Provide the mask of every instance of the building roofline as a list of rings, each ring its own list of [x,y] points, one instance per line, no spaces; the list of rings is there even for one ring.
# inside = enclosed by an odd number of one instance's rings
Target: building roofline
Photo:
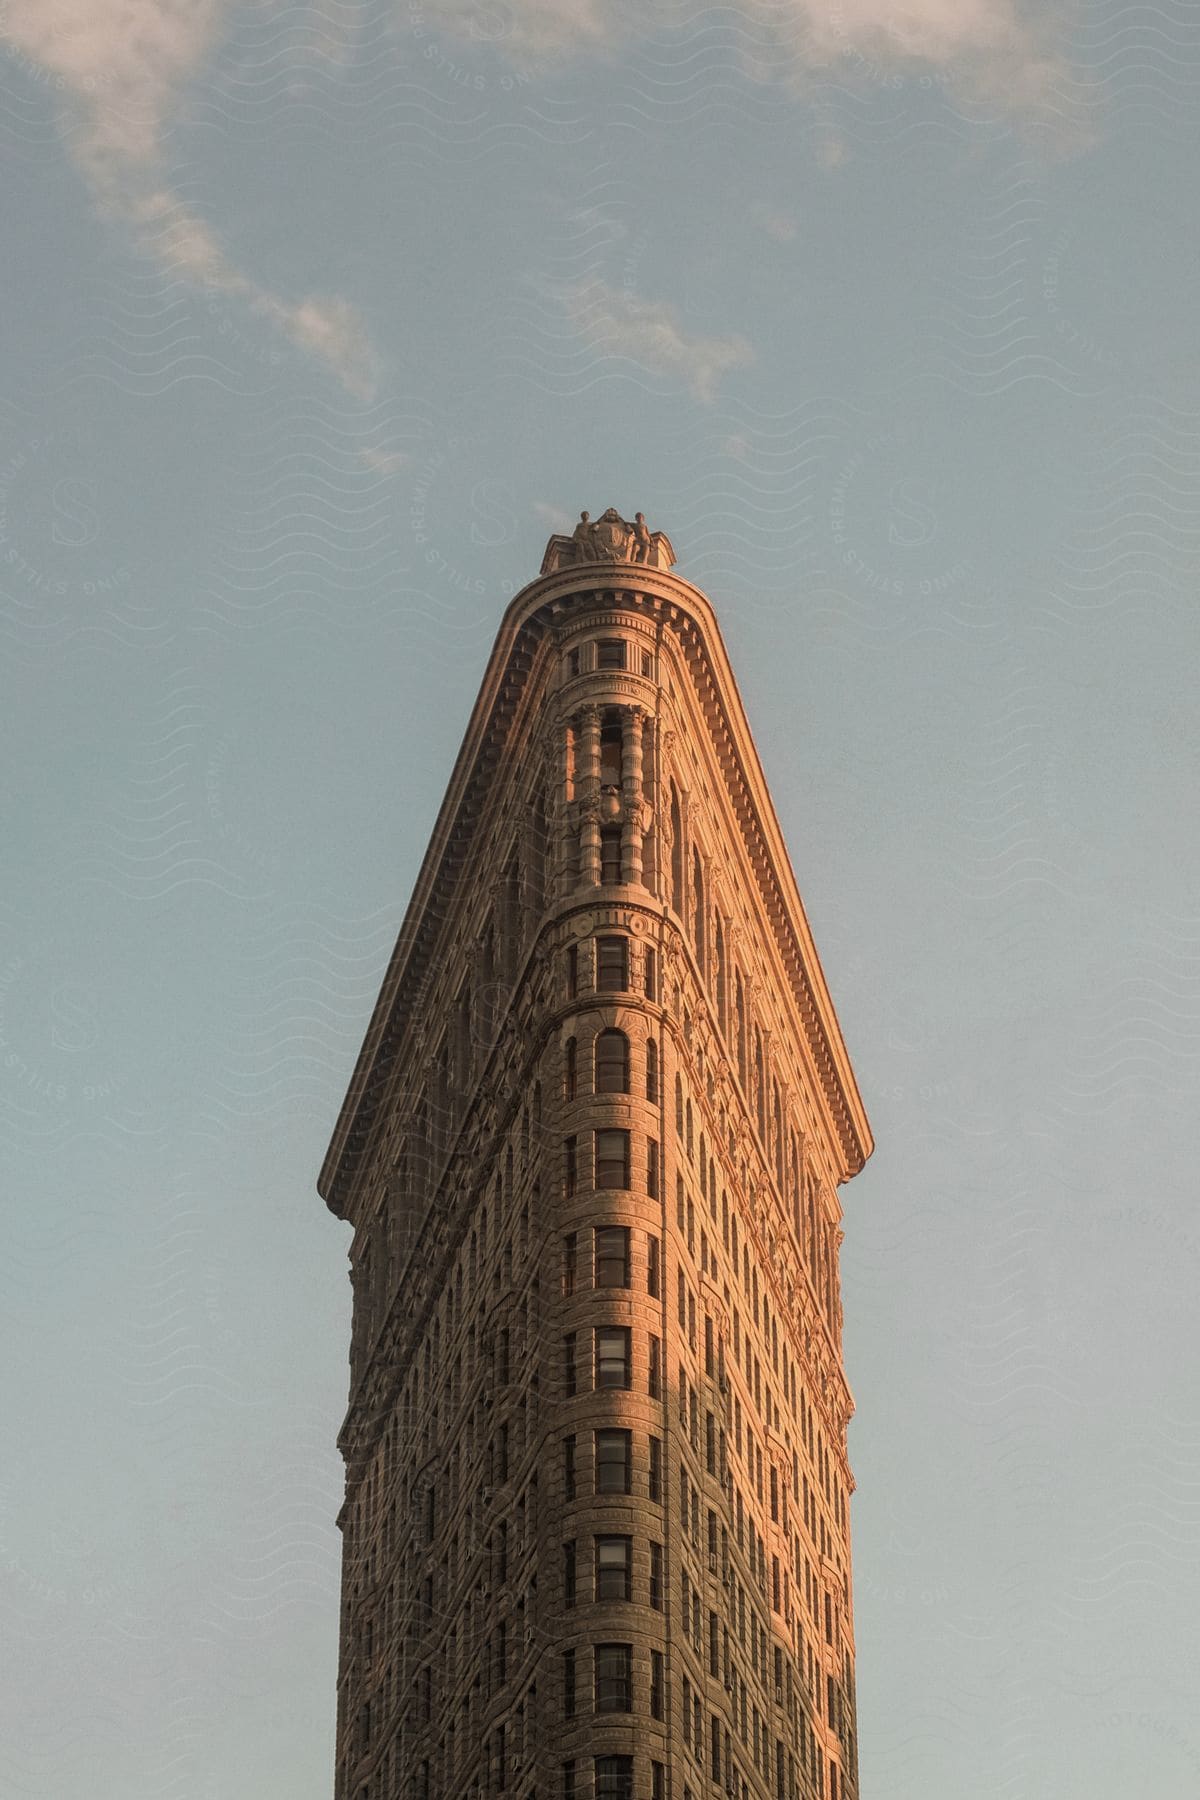
[[[712,604],[701,591],[674,574],[642,564],[604,562],[571,565],[537,577],[515,596],[505,610],[340,1112],[316,1186],[335,1214],[344,1218],[352,1135],[374,1078],[383,1081],[394,1057],[386,1041],[403,1023],[399,1007],[405,988],[422,975],[421,956],[440,932],[446,913],[430,904],[444,879],[452,878],[464,845],[455,850],[455,828],[469,808],[480,808],[500,763],[484,756],[489,740],[508,728],[554,613],[577,593],[638,594],[691,617],[707,655],[714,699],[720,702],[728,743],[714,733],[727,774],[742,777],[746,792],[738,813],[759,835],[758,874],[765,888],[776,887],[779,915],[773,922],[799,1007],[815,1069],[842,1150],[843,1180],[859,1171],[874,1147],[869,1125],[734,674]]]

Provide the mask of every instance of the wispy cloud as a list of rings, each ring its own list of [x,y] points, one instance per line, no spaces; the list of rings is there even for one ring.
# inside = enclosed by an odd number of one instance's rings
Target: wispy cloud
[[[741,336],[717,337],[690,335],[685,331],[674,308],[665,302],[647,301],[595,278],[568,288],[563,297],[571,321],[585,341],[607,354],[627,359],[651,373],[680,379],[696,398],[709,404],[715,397],[717,384],[725,372],[754,360],[750,345]]]
[[[225,33],[235,0],[5,0],[0,27],[13,49],[57,78],[67,144],[102,213],[129,227],[141,249],[164,267],[202,285],[239,298],[303,350],[323,361],[350,392],[365,399],[373,387],[374,361],[365,325],[349,301],[338,297],[289,301],[265,288],[230,264],[212,230],[162,181],[163,134],[178,111],[186,84],[202,70]]]
[[[751,216],[756,224],[770,237],[777,242],[790,242],[796,237],[798,228],[795,217],[763,202],[756,202],[751,209]]]
[[[376,472],[384,474],[395,474],[412,465],[413,457],[407,452],[391,451],[375,446],[364,446],[358,450],[359,461],[366,467]]]
[[[564,509],[546,501],[536,500],[532,506],[533,515],[554,533],[568,533],[574,528],[575,519]]]
[[[923,65],[942,72],[950,84],[984,93],[1016,112],[1036,111],[1048,102],[1061,63],[1052,39],[1069,0],[895,0],[738,0],[735,5],[749,29],[742,34],[743,63],[756,80],[803,82],[805,75],[844,64],[849,67]],[[501,28],[483,30],[479,0],[441,0],[437,9],[440,28],[469,43],[518,58],[560,62],[584,56],[615,58],[638,32],[660,32],[687,22],[675,0],[507,0],[489,19]]]

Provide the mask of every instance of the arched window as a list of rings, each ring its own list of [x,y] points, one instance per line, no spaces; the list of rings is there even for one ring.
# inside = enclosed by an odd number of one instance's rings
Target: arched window
[[[671,904],[676,913],[682,915],[684,908],[683,889],[684,885],[682,829],[681,809],[677,790],[672,782],[670,791],[671,859]]]
[[[564,1047],[564,1097],[566,1101],[574,1101],[577,1093],[577,1045],[576,1040],[573,1036]]]
[[[413,1157],[416,1192],[422,1201],[430,1185],[432,1173],[432,1163],[428,1113],[427,1105],[423,1101],[415,1116],[411,1140],[413,1148]]]
[[[483,1046],[491,1046],[494,1028],[495,986],[496,969],[493,933],[490,926],[484,935],[479,955],[477,993],[480,1039]]]
[[[521,877],[519,858],[514,854],[505,872],[503,885],[501,919],[502,963],[505,980],[510,983],[515,980],[519,964],[522,934]]]
[[[763,1055],[761,1032],[756,1026],[754,1034],[755,1046],[754,1076],[755,1080],[755,1105],[757,1122],[760,1139],[766,1139],[766,1102]]]
[[[642,850],[642,878],[644,887],[655,893],[660,893],[658,861],[658,851],[659,835],[653,818],[643,839]],[[654,723],[652,717],[646,715],[641,722],[642,767],[644,771],[653,771],[655,767],[654,744]],[[634,730],[639,729],[635,720]]]
[[[802,1224],[801,1220],[798,1153],[796,1136],[794,1132],[790,1134],[790,1202],[794,1232],[798,1243],[802,1245]]]
[[[699,850],[693,850],[693,940],[698,964],[703,973],[705,965],[705,903],[704,880]]]
[[[456,1012],[455,1043],[455,1079],[461,1097],[469,1085],[472,1056],[472,1001],[470,983],[465,983],[458,996]]]
[[[619,716],[610,716],[602,726],[600,738],[600,779],[602,792],[605,788],[619,791],[622,783],[622,726]]]
[[[442,1046],[437,1059],[433,1111],[435,1142],[439,1153],[444,1151],[450,1137],[451,1051],[448,1039]]]
[[[601,832],[601,885],[618,885],[622,880],[622,830],[618,827],[605,827]]]
[[[529,852],[527,870],[529,902],[534,913],[540,915],[546,905],[546,870],[549,845],[549,827],[545,790],[539,786],[532,804],[529,822]]]
[[[649,1039],[646,1046],[646,1100],[652,1103],[657,1103],[659,1096],[659,1070],[658,1047],[656,1040]]]
[[[610,1029],[599,1033],[595,1042],[595,1093],[629,1093],[629,1044],[626,1035],[618,1030]]]

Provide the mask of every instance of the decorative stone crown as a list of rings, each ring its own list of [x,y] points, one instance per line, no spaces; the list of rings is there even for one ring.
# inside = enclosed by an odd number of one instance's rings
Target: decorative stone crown
[[[592,521],[587,511],[581,513],[580,520],[572,535],[557,534],[549,538],[540,573],[547,574],[573,565],[625,563],[669,570],[676,558],[669,540],[663,532],[650,532],[641,513],[637,513],[633,524],[625,520],[610,506],[598,520]]]

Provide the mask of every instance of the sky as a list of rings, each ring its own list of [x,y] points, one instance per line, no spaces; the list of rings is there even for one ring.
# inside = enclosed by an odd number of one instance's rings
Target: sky
[[[580,508],[643,510],[717,608],[878,1145],[842,1198],[863,1800],[1182,1800],[1199,1792],[1200,1446],[1194,1128],[1200,1060],[1200,877],[1196,817],[1200,388],[1197,348],[1200,17],[1180,0],[833,0],[642,0],[345,0],[271,8],[234,0],[2,0],[0,12],[5,298],[0,356],[0,598],[5,876],[0,893],[0,1383],[0,1791],[28,1800],[327,1800],[332,1791],[341,1467],[334,1443],[347,1396],[348,1231],[319,1201],[314,1181],[504,606]]]

